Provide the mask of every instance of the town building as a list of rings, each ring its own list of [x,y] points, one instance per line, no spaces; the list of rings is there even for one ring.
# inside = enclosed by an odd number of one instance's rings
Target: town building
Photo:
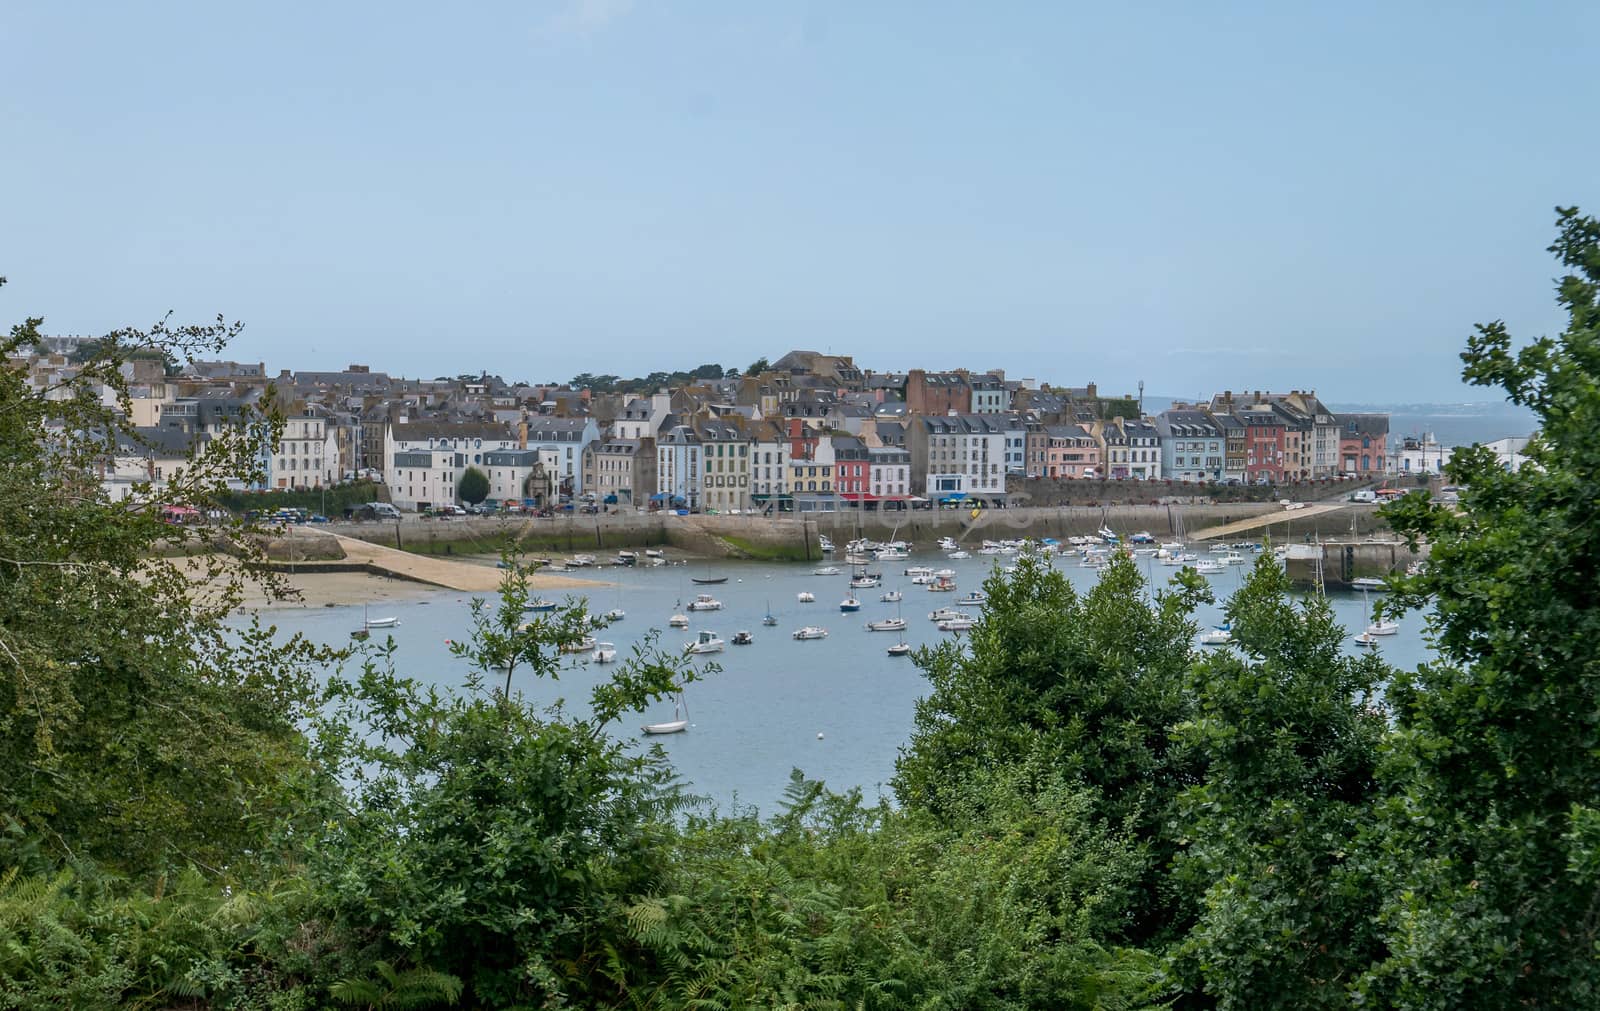
[[[1172,408],[1156,416],[1155,423],[1160,439],[1161,461],[1161,475],[1167,479],[1189,482],[1219,482],[1224,479],[1225,439],[1223,429],[1208,412],[1191,408]]]
[[[1387,441],[1389,430],[1389,416],[1385,414],[1365,413],[1343,413],[1335,416],[1339,432],[1338,448],[1339,460],[1338,473],[1356,477],[1378,476],[1385,472],[1388,458]]]
[[[1005,462],[1007,422],[1002,416],[969,414],[911,417],[907,431],[912,471],[912,485],[927,499],[946,504],[969,498],[1003,503],[1005,495]]]

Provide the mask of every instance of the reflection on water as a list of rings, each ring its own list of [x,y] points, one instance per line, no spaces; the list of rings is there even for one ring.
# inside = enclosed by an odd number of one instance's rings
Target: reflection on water
[[[842,614],[837,604],[850,594],[847,565],[840,575],[812,575],[814,565],[740,562],[700,562],[651,568],[605,568],[583,574],[604,582],[587,591],[590,610],[599,614],[620,606],[627,617],[598,636],[617,645],[620,660],[654,628],[663,646],[676,650],[706,629],[726,640],[746,629],[755,641],[700,660],[723,669],[688,690],[691,730],[651,741],[660,744],[691,789],[725,808],[735,801],[771,813],[794,767],[838,790],[860,787],[869,800],[887,792],[898,750],[910,737],[914,703],[926,685],[911,659],[886,655],[901,633],[865,631],[866,622],[901,614],[907,621],[905,640],[915,646],[949,639],[926,616],[979,585],[994,563],[1011,559],[993,556],[947,561],[936,551],[920,550],[907,561],[874,563],[885,576],[882,587],[852,591],[864,606],[856,613]],[[400,617],[399,628],[373,631],[373,640],[393,636],[399,673],[450,688],[463,684],[465,663],[449,655],[448,641],[470,633],[469,594],[443,591],[416,600],[384,603],[381,614]],[[331,645],[345,645],[363,617],[358,606],[274,613],[264,619]],[[573,710],[585,711],[590,689],[609,668],[588,664],[563,673],[557,682],[526,680],[513,687],[540,704],[564,699]],[[1428,657],[1420,615],[1409,615],[1378,650],[1390,664],[1413,667]],[[918,565],[955,569],[960,589],[955,593],[930,593],[901,575],[903,568]],[[1337,615],[1352,635],[1367,624],[1360,594],[1339,594],[1330,598]],[[1220,599],[1237,589],[1249,569],[1244,564],[1209,578]],[[1070,559],[1056,563],[1080,591],[1089,587],[1097,574]],[[706,591],[725,605],[720,611],[685,612],[683,605]],[[637,724],[672,718],[670,703],[629,722],[620,731],[637,735]],[[825,640],[795,641],[790,633],[804,625],[820,625],[830,632]],[[1156,583],[1169,579],[1174,571],[1142,558],[1138,565]],[[1196,614],[1202,629],[1222,620],[1220,601]],[[689,629],[668,629],[666,620],[675,613],[688,613]],[[691,576],[728,576],[725,585],[695,586]],[[878,598],[891,588],[903,591],[903,604],[883,603]],[[774,628],[761,624],[769,608],[780,621]],[[816,603],[797,603],[800,591],[811,591]]]

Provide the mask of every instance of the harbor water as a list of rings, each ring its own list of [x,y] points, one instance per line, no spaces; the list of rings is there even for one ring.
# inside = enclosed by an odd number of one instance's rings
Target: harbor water
[[[911,735],[915,702],[928,688],[912,658],[888,656],[887,648],[903,639],[915,647],[958,637],[938,630],[927,614],[980,587],[996,564],[1012,564],[1010,555],[979,555],[952,561],[936,550],[920,550],[907,560],[874,562],[869,568],[883,573],[882,587],[849,589],[850,567],[841,560],[811,564],[704,561],[652,566],[586,568],[575,575],[596,580],[592,589],[543,594],[553,600],[586,597],[592,614],[621,608],[627,616],[596,636],[616,645],[620,662],[654,630],[661,647],[676,653],[701,630],[711,630],[730,643],[724,651],[695,661],[720,667],[685,692],[691,727],[684,734],[644,737],[638,725],[673,718],[670,703],[622,724],[617,732],[662,747],[689,790],[726,811],[754,806],[763,814],[773,813],[794,768],[838,791],[858,787],[869,800],[888,795],[897,755]],[[373,630],[374,643],[392,635],[398,673],[445,688],[460,689],[468,672],[465,662],[450,655],[449,642],[470,635],[470,594],[443,591],[383,605],[369,617],[398,617],[399,627]],[[361,606],[270,613],[262,621],[330,645],[345,646],[364,618]],[[558,681],[523,678],[512,687],[531,701],[585,712],[591,687],[612,668],[585,662],[563,671]],[[1411,668],[1429,657],[1421,615],[1404,617],[1398,634],[1383,638],[1379,651],[1394,667]],[[1208,577],[1220,601],[1197,614],[1202,630],[1221,620],[1221,602],[1243,582],[1249,561]],[[902,574],[909,565],[956,570],[957,592],[929,592]],[[1367,624],[1362,594],[1330,595],[1336,614],[1353,636]],[[1065,556],[1054,563],[1081,592],[1091,587],[1098,573]],[[1164,584],[1176,570],[1142,557],[1137,563],[1153,584]],[[867,632],[865,623],[898,615],[908,622],[905,632]],[[686,612],[685,606],[703,591],[723,603],[722,610]],[[791,632],[808,624],[828,629],[825,639],[796,641]],[[861,601],[861,611],[842,614],[838,604],[851,594]],[[666,621],[675,613],[688,614],[689,629],[669,629]],[[900,604],[879,601],[892,588],[904,594]],[[731,645],[738,631],[751,633],[752,645]],[[825,563],[839,567],[838,575],[813,574]],[[727,579],[719,585],[696,585],[694,577]],[[769,608],[779,621],[773,628],[761,624]],[[798,603],[802,590],[814,594],[815,603]]]

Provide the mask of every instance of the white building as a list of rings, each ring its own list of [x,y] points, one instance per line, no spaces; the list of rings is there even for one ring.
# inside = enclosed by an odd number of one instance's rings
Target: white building
[[[756,426],[751,442],[750,473],[750,488],[753,502],[759,505],[769,503],[775,509],[788,494],[787,469],[791,443],[778,426],[771,423],[761,423]]]
[[[869,494],[876,500],[904,500],[913,494],[910,482],[911,455],[907,450],[895,447],[868,447],[869,465]]]
[[[598,423],[591,417],[567,418],[547,416],[531,416],[525,422],[525,436],[521,428],[519,434],[524,448],[548,451],[553,465],[552,476],[561,491],[577,498],[584,490],[582,477],[584,448],[599,440]]]
[[[283,432],[268,461],[268,484],[270,488],[284,489],[326,487],[337,483],[339,472],[339,450],[334,433],[324,417],[305,413],[285,420]]]
[[[456,503],[460,475],[469,465],[484,471],[486,454],[518,448],[517,441],[504,426],[478,423],[408,422],[403,418],[386,429],[384,447],[384,477],[394,506],[403,509],[419,509],[432,505]]]
[[[908,445],[912,460],[912,482],[923,496],[935,501],[966,497],[991,498],[1004,496],[1007,420],[991,415],[968,414],[944,416],[922,416],[911,419],[908,430]]]
[[[496,502],[520,502],[527,498],[547,501],[550,490],[547,477],[540,460],[541,454],[538,450],[509,449],[489,451],[483,454],[483,464],[479,467],[489,479],[489,491],[487,499]]]

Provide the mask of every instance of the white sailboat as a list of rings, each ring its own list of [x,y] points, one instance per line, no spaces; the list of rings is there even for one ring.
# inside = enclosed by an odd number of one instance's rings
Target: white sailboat
[[[677,694],[674,704],[674,718],[669,721],[643,725],[641,729],[645,734],[658,735],[677,733],[686,731],[689,725],[689,714],[686,701],[681,691]]]
[[[1365,633],[1368,637],[1377,636],[1388,636],[1398,634],[1399,623],[1379,617],[1373,620],[1366,626]],[[1368,599],[1368,590],[1363,587],[1363,602],[1366,613],[1370,616],[1372,612]]]

